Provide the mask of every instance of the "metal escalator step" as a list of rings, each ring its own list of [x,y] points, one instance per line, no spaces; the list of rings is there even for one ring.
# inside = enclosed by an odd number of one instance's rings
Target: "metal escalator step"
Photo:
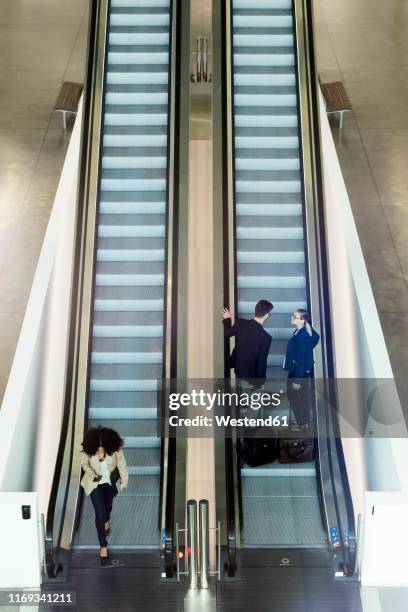
[[[150,63],[157,63],[164,64],[168,57],[169,45],[165,44],[147,45],[142,43],[120,44],[114,44],[108,43],[108,65],[111,65],[112,56],[123,54],[129,60],[122,63],[132,63],[132,61],[136,61],[136,56],[143,56],[143,61],[139,63],[147,64]],[[158,60],[155,62],[154,59]]]
[[[282,251],[283,250],[267,251],[263,251],[259,249],[256,251],[245,251],[238,253],[237,259],[238,263],[250,263],[254,264],[263,263],[270,263],[274,264],[283,263],[285,264],[290,263],[304,263],[305,259],[305,255],[304,250],[301,250],[293,248],[292,250]]]
[[[100,202],[99,212],[102,214],[111,215],[156,215],[165,214],[166,210],[166,204],[162,202]]]
[[[169,41],[169,29],[165,27],[144,26],[138,27],[121,27],[111,27],[108,36],[109,44],[110,46],[121,45],[128,45],[141,44],[147,46],[167,45]]]
[[[116,190],[121,192],[125,190],[132,191],[143,191],[150,190],[154,191],[161,190],[166,187],[166,168],[150,168],[128,169],[118,168],[112,169],[102,169],[101,184],[101,190],[107,190],[111,191]]]
[[[105,227],[122,225],[128,227],[134,227],[153,226],[164,227],[166,220],[165,214],[161,215],[148,214],[150,215],[140,214],[135,215],[129,214],[118,214],[111,213],[107,214],[99,214],[99,224]]]
[[[93,325],[93,338],[161,338],[163,334],[163,329],[162,325],[119,326],[111,325],[113,326],[102,325]]]
[[[158,300],[163,300],[163,291],[162,287],[156,286],[145,287],[127,286],[114,287],[108,286],[98,286],[95,291],[95,296],[97,300],[115,300],[118,304],[122,300],[148,300],[146,301],[152,300],[156,305]],[[145,304],[142,304],[142,310],[145,310]]]
[[[96,286],[124,287],[131,286],[149,287],[164,286],[164,274],[152,274],[147,271],[143,274],[125,274],[127,273],[119,274],[96,274],[95,282]]]
[[[256,266],[249,264],[244,264],[238,263],[237,270],[238,276],[267,276],[265,277],[281,275],[286,277],[295,276],[300,276],[305,274],[305,268],[304,264],[298,263],[276,264],[260,263]]]
[[[132,309],[128,311],[115,311],[95,310],[93,320],[95,325],[138,325],[151,324],[158,325],[163,323],[163,311],[136,311]]]
[[[268,16],[277,17],[286,16],[290,16],[292,25],[292,12],[291,8],[254,8],[249,8],[233,8],[233,17],[239,16],[252,18],[250,17],[255,16]],[[252,2],[247,4],[252,6]],[[234,6],[237,4],[234,2]]]
[[[156,391],[110,392],[106,392],[92,391],[90,395],[89,405],[90,409],[130,408],[135,409],[157,410],[157,404],[158,396]]]
[[[154,250],[144,250],[108,249],[98,249],[97,254],[97,261],[100,262],[165,262],[165,255],[164,250],[160,249]]]
[[[116,224],[118,225],[108,225],[106,226],[100,225],[98,229],[98,236],[102,238],[108,237],[137,238],[145,237],[146,238],[160,238],[165,236],[165,227],[160,225],[147,225],[129,226]]]
[[[271,5],[271,0],[234,0],[234,9],[262,10],[266,9],[270,9]],[[274,0],[273,4],[274,10],[288,9],[292,10],[292,0]],[[117,2],[121,0],[113,0]]]
[[[95,324],[104,325],[110,325],[119,321],[130,324],[139,324],[148,322],[148,318],[159,324],[163,322],[163,317],[162,313],[136,312],[96,312],[94,318]],[[161,364],[163,357],[161,351],[153,352],[118,353],[96,352],[92,352],[92,363],[112,363],[112,359],[115,358],[115,363],[157,363]],[[142,319],[136,315],[144,315]],[[112,317],[106,317],[106,315],[113,315]],[[126,318],[122,315],[130,315]],[[157,315],[157,318],[153,316],[151,315]],[[100,315],[105,315],[104,318]]]
[[[165,26],[154,24],[150,25],[146,23],[134,26],[134,25],[117,26],[111,23],[110,22],[109,34],[118,34],[122,33],[127,34],[131,33],[138,34],[154,34],[158,35],[163,33],[168,34],[169,28]],[[159,36],[156,37],[159,38]]]
[[[146,72],[147,68],[141,64],[140,68],[144,67],[144,70],[119,70],[119,68],[134,68],[134,65],[126,64],[112,64],[110,68],[116,68],[116,70],[111,69],[107,72],[106,81],[108,85],[130,85],[155,84],[168,85],[168,73],[160,71],[150,71]],[[162,105],[141,104],[136,102],[136,104],[126,105],[121,106],[137,107],[142,106],[146,106],[145,116],[161,114],[165,117],[164,123],[167,123],[167,112],[163,111],[162,113],[158,110]],[[111,108],[119,105],[108,105],[110,108],[106,110],[104,120],[106,126],[108,116],[116,113]],[[141,114],[141,110],[135,107],[135,114]],[[151,67],[160,67],[160,65],[151,64]],[[148,110],[150,106],[153,106],[153,111]],[[127,114],[132,113],[128,109]]]
[[[170,20],[169,10],[167,6],[162,8],[158,7],[132,7],[123,8],[112,8],[110,12],[110,25],[114,27],[133,26],[160,26],[168,28]]]
[[[300,240],[303,236],[303,228],[299,227],[256,227],[238,227],[236,233],[238,240],[244,239],[251,240],[255,239],[258,240],[269,240],[273,239],[282,240]]]
[[[168,64],[164,63],[165,64],[113,64],[108,66],[107,71],[107,75],[111,74],[111,75],[119,73],[128,73],[135,74],[139,73],[144,74],[164,74],[168,75]]]
[[[90,391],[117,391],[115,392],[124,391],[153,391],[157,389],[157,380],[118,380],[114,379],[102,380],[98,380],[90,379]]]
[[[166,147],[103,147],[102,154],[104,158],[115,157],[121,157],[125,158],[129,157],[133,158],[142,159],[146,157],[159,158],[167,158],[167,151]],[[126,108],[140,108],[132,106]],[[115,110],[115,112],[120,112],[120,110]]]
[[[297,519],[301,521],[306,518],[313,519],[317,513],[317,521],[321,522],[317,496],[311,496],[275,496],[245,497],[245,505],[247,512],[244,516],[244,520],[250,516],[251,518],[282,517],[288,515],[296,515]],[[247,480],[257,479],[257,477],[252,478],[247,476],[243,480]]]
[[[158,417],[158,411],[156,407],[148,408],[117,407],[104,407],[100,408],[94,407],[89,408],[88,418],[95,421],[105,421],[111,419],[113,415],[116,418],[124,420],[131,419],[145,419],[156,420]]]
[[[293,148],[289,148],[281,150],[276,148],[262,149],[251,148],[247,149],[241,147],[236,149],[235,166],[235,170],[250,171],[300,171],[300,161],[298,149]],[[253,154],[251,155],[252,150]]]
[[[327,547],[327,539],[321,525],[320,517],[309,518],[302,517],[301,522],[295,517],[289,514],[276,517],[252,517],[248,514],[244,520],[244,528],[242,531],[242,546],[268,546],[283,547],[288,546]]]
[[[110,126],[105,129],[105,135],[147,135],[151,136],[162,135],[167,135],[167,129],[162,126],[136,126],[124,127]]]
[[[293,55],[293,50],[292,50],[286,46],[281,46],[269,45],[258,46],[240,45],[238,46],[234,46],[233,50],[234,56],[239,55],[253,55],[257,56],[266,55],[270,56],[277,55]],[[257,64],[258,66],[263,64]]]
[[[120,548],[159,547],[160,541],[160,535],[158,527],[159,498],[158,494],[147,496],[135,496],[120,494],[114,501],[111,517],[112,526],[108,544],[111,549],[116,547]],[[76,541],[76,548],[99,548],[95,526],[94,510],[90,499],[85,497],[82,511],[79,531]]]
[[[236,137],[255,136],[261,136],[265,138],[280,137],[298,137],[298,130],[295,128],[248,128],[242,127],[235,130]]]
[[[265,328],[265,331],[271,335],[274,340],[285,340],[286,342],[290,339],[293,334],[293,330],[290,326],[289,322],[290,316],[286,315],[282,315],[285,316],[286,322],[284,326],[278,327],[276,325],[271,327]],[[279,316],[278,314],[274,316]]]
[[[316,477],[314,476],[291,476],[289,471],[288,475],[273,478],[269,477],[254,477],[256,478],[246,477],[242,478],[242,497],[253,497],[257,498],[262,497],[297,497],[306,498],[311,497],[315,499],[318,495]]]
[[[256,192],[247,192],[243,193],[236,194],[236,204],[248,204],[269,205],[278,204],[282,205],[287,204],[299,204],[301,201],[298,194],[292,193],[284,193],[280,194]]]
[[[125,238],[111,237],[106,237],[104,238],[100,238],[98,242],[98,249],[105,251],[127,251],[146,252],[151,251],[155,252],[163,250],[165,245],[164,237],[149,238],[139,237],[129,237]]]
[[[106,94],[120,93],[135,94],[147,93],[150,94],[163,93],[167,93],[168,89],[167,85],[163,84],[108,84],[106,87]]]
[[[127,497],[130,495],[145,496],[157,494],[159,490],[160,484],[160,478],[152,476],[130,476],[128,486],[126,492]]]
[[[262,227],[271,228],[285,228],[290,229],[303,227],[303,221],[302,217],[286,216],[282,216],[275,218],[272,216],[267,216],[263,217],[261,216],[241,215],[237,215],[237,228],[258,228]]]
[[[262,65],[260,66],[238,66],[234,67],[234,79],[239,75],[244,75],[251,76],[255,75],[266,76],[274,76],[291,75],[296,77],[296,71],[294,66],[268,66]]]
[[[245,30],[253,29],[257,32],[260,30],[276,30],[292,26],[292,16],[291,11],[286,10],[276,10],[270,9],[269,11],[263,10],[238,10],[233,10],[233,21],[234,29]]]
[[[166,45],[160,46],[126,45],[109,45],[108,52],[108,65],[111,66],[117,64],[123,65],[139,63],[145,65],[146,63],[157,64],[163,64],[168,59],[169,53],[169,47]]]
[[[120,7],[118,8],[139,7],[149,8],[156,7],[170,7],[170,0],[111,0],[111,7],[113,8]]]
[[[118,202],[120,203],[125,202],[163,203],[166,203],[166,191],[108,191],[106,190],[101,193],[100,202]]]
[[[122,353],[131,352],[129,353],[146,351],[153,352],[162,351],[163,347],[163,338],[161,337],[142,338],[142,337],[137,338],[129,337],[124,338],[108,337],[97,337],[93,339],[92,346],[92,350],[96,352],[118,352]]]
[[[298,150],[283,148],[285,149],[281,149],[275,148],[276,149],[264,148],[246,148],[242,147],[238,149],[237,148],[235,157],[240,160],[253,159],[259,161],[261,161],[266,158],[273,159],[282,159],[287,161],[299,158],[299,152]]]
[[[274,27],[269,25],[262,27],[255,27],[256,34],[261,36],[266,35],[274,38],[281,36],[293,36],[293,31],[292,27]],[[246,34],[251,35],[255,32],[253,27],[239,26],[234,26],[233,31],[234,39],[236,34]]]
[[[138,299],[134,300],[130,299],[120,299],[120,295],[118,299],[95,299],[94,312],[98,314],[120,313],[125,314],[133,312],[136,318],[139,315],[151,314],[151,322],[159,323],[159,317],[163,318],[164,301],[163,297],[152,299]],[[123,286],[119,289],[123,290]]]
[[[299,181],[299,172],[290,170],[237,170],[235,174],[236,181],[283,181],[287,182],[294,181]]]
[[[254,96],[258,95],[262,96],[269,95],[281,96],[288,95],[296,95],[296,86],[276,85],[266,85],[261,86],[248,86],[244,85],[240,86],[235,86],[234,91],[235,95],[249,95]]]
[[[248,107],[253,106],[258,108],[264,106],[269,107],[286,105],[285,106],[296,108],[297,100],[296,91],[288,92],[282,91],[285,89],[292,89],[289,87],[286,88],[282,87],[264,87],[262,92],[259,87],[252,86],[235,88],[234,99],[234,104],[236,108],[242,105]],[[257,90],[252,92],[251,89]],[[235,91],[240,89],[241,91]]]
[[[256,289],[260,291],[265,289],[278,288],[276,289],[282,288],[286,289],[291,288],[306,288],[306,279],[304,275],[294,276],[286,276],[282,274],[281,276],[277,276],[244,275],[238,275],[237,280],[237,286],[239,290],[246,289]]]
[[[166,179],[166,168],[140,168],[130,169],[117,168],[113,169],[103,169],[101,174],[102,180],[113,179],[123,181],[124,186],[129,179],[136,181],[138,179],[143,179],[147,181],[164,180]],[[157,189],[154,191],[158,191],[162,189]]]
[[[256,216],[302,216],[302,206],[300,203],[291,205],[285,204],[275,204],[274,206],[250,204],[236,206],[236,214],[240,216],[247,216],[251,215]]]
[[[289,252],[300,252],[304,253],[304,243],[302,239],[288,240],[281,239],[271,240],[262,240],[262,241],[251,239],[243,239],[237,241],[237,251],[238,255],[247,252],[258,252],[269,253],[276,252],[280,253]]]
[[[115,15],[142,15],[153,16],[158,15],[169,14],[169,3],[168,1],[156,6],[151,6],[141,0],[134,2],[134,6],[112,6],[111,11],[111,17]]]
[[[236,190],[241,193],[245,192],[250,193],[258,192],[275,193],[301,193],[301,178],[300,173],[296,170],[274,170],[264,169],[260,170],[246,169],[236,169],[235,175],[236,185]]]
[[[125,451],[127,463],[129,467],[151,467],[155,468],[160,466],[160,449],[151,447],[143,449],[141,448],[132,448],[126,449],[126,446]]]
[[[92,363],[92,376],[93,380],[104,380],[108,379],[113,380],[126,380],[133,379],[139,381],[161,378],[162,374],[162,365],[155,363],[116,363],[113,361],[110,363]]]
[[[107,261],[105,262],[98,262],[96,265],[96,270],[97,274],[106,275],[110,275],[115,274],[119,275],[128,274],[150,274],[155,275],[159,274],[164,275],[164,262],[156,261],[151,262],[141,261]]]

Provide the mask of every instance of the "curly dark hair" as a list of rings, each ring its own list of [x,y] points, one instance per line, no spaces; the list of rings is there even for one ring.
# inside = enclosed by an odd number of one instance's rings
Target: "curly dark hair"
[[[87,433],[82,443],[83,451],[89,456],[93,456],[97,451],[100,446],[104,448],[107,454],[111,455],[122,447],[125,442],[115,430],[99,426],[99,427],[90,429]]]

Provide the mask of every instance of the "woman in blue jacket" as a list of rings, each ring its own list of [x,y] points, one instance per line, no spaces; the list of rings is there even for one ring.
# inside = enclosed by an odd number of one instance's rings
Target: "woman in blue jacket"
[[[319,341],[319,335],[310,325],[310,315],[305,309],[298,309],[293,314],[291,318],[291,322],[296,328],[287,345],[286,355],[283,368],[288,372],[288,383],[287,387],[288,395],[296,420],[297,425],[302,428],[307,427],[309,422],[311,379],[313,377],[314,367],[313,351]]]

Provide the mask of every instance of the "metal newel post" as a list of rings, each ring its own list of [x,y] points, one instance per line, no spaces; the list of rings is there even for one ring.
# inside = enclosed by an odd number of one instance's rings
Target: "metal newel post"
[[[199,501],[199,526],[200,542],[199,546],[200,554],[201,584],[201,588],[205,589],[209,589],[209,505],[208,500],[203,499]]]
[[[189,573],[190,581],[190,588],[193,590],[197,589],[198,585],[197,548],[197,504],[195,500],[189,500],[187,504],[188,538]]]

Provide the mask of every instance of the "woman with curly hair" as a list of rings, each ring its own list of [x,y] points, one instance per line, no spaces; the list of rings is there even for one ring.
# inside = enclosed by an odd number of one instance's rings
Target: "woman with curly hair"
[[[117,495],[118,491],[116,483],[120,478],[120,492],[124,491],[128,483],[128,472],[126,460],[122,449],[123,440],[115,430],[101,427],[89,429],[82,443],[83,450],[81,454],[81,465],[84,471],[84,475],[81,481],[85,494],[90,497],[95,511],[95,521],[100,547],[100,560],[102,565],[106,565],[108,555],[107,540],[110,530],[109,520],[113,502],[113,498]]]

